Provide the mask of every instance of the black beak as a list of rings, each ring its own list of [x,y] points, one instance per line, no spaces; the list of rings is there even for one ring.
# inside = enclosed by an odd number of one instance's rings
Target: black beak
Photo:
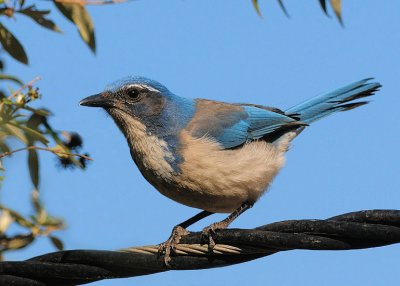
[[[101,93],[87,97],[82,100],[81,100],[79,104],[83,106],[94,107],[110,107],[111,105],[111,101],[104,93]]]

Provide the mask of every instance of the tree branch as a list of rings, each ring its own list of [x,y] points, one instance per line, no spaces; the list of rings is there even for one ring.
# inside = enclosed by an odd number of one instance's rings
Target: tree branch
[[[21,91],[28,87],[30,87],[36,82],[40,80],[41,80],[40,76],[37,76],[29,82],[25,84],[11,94],[8,98],[9,99],[11,99],[18,95]]]
[[[34,146],[28,146],[26,147],[25,147],[6,152],[0,154],[0,159],[4,157],[9,156],[17,152],[34,149],[36,150],[40,150],[52,152],[53,154],[58,155],[74,156],[83,158],[87,160],[93,160],[93,159],[87,156],[82,154],[72,153],[63,152],[57,151],[51,148],[42,147]]]

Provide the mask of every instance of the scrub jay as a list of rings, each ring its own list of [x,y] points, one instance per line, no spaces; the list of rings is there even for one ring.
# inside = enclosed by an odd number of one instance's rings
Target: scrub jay
[[[108,85],[103,92],[83,99],[80,104],[85,106],[102,107],[109,113],[127,139],[132,158],[145,178],[162,194],[182,204],[204,210],[195,216],[174,227],[170,238],[160,246],[161,253],[165,254],[165,261],[168,265],[170,254],[183,235],[187,234],[186,228],[192,224],[213,213],[231,213],[226,219],[209,226],[202,231],[211,251],[215,243],[213,237],[217,229],[227,228],[230,223],[255,203],[266,190],[285,162],[284,156],[291,142],[306,126],[324,117],[339,111],[346,111],[369,103],[358,100],[372,95],[382,86],[367,79],[362,80],[310,99],[284,111],[279,109],[255,104],[241,103],[236,104],[204,99],[191,99],[177,96],[160,83],[143,77],[128,77]]]

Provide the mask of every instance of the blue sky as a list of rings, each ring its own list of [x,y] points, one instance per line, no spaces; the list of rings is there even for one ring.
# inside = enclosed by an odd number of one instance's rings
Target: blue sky
[[[347,212],[365,209],[400,209],[400,196],[398,178],[400,154],[397,148],[400,144],[398,108],[400,98],[398,94],[400,69],[400,3],[396,1],[343,1],[344,30],[334,18],[327,18],[322,12],[317,1],[285,1],[291,17],[286,19],[275,1],[259,1],[265,18],[259,19],[249,1],[232,1],[148,0],[101,7],[89,7],[96,29],[98,52],[94,56],[80,40],[74,28],[56,12],[51,13],[65,34],[51,33],[31,24],[28,19],[19,18],[15,23],[5,23],[23,42],[29,52],[31,66],[23,66],[7,58],[7,73],[20,75],[26,82],[38,74],[43,78],[39,85],[44,96],[40,104],[49,108],[56,114],[51,122],[59,128],[78,131],[85,138],[85,148],[95,160],[86,171],[61,171],[54,167],[52,156],[41,153],[43,160],[41,188],[44,200],[51,213],[66,218],[68,228],[58,234],[64,239],[67,249],[114,249],[162,242],[168,237],[173,226],[198,211],[164,198],[142,177],[131,159],[125,140],[110,118],[102,111],[78,106],[78,100],[102,90],[106,84],[126,75],[143,75],[160,81],[179,96],[200,97],[235,102],[248,102],[286,108],[315,95],[365,77],[374,77],[384,86],[367,106],[327,118],[312,125],[297,138],[287,156],[287,163],[266,195],[249,211],[234,222],[233,227],[249,228],[285,219],[324,218]],[[339,252],[291,251],[244,264],[225,268],[199,271],[171,272],[136,278],[99,282],[95,285],[203,285],[206,279],[216,285],[236,285],[247,283],[254,285],[380,285],[398,285],[399,245],[373,249]],[[31,189],[28,172],[25,167],[26,154],[20,153],[5,162],[8,172],[1,200],[27,214],[29,207],[28,195]],[[7,255],[7,259],[20,260],[54,250],[46,239],[42,239],[26,250],[16,251]],[[190,228],[198,230],[210,223],[222,219],[225,215],[215,215]]]

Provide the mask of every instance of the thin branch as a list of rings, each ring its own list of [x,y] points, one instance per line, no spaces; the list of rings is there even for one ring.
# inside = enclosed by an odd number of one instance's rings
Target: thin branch
[[[40,76],[39,76],[37,76],[29,82],[25,84],[18,89],[9,96],[8,99],[11,99],[18,95],[20,92],[26,88],[30,87],[36,82],[42,79],[41,78]]]
[[[29,146],[25,147],[14,150],[7,152],[5,152],[0,154],[0,159],[4,157],[9,156],[17,152],[18,152],[26,150],[31,150],[31,149],[47,151],[54,153],[55,155],[59,155],[74,156],[82,158],[88,160],[93,160],[93,159],[85,155],[75,153],[71,153],[55,151],[54,149],[50,148],[34,146]]]

